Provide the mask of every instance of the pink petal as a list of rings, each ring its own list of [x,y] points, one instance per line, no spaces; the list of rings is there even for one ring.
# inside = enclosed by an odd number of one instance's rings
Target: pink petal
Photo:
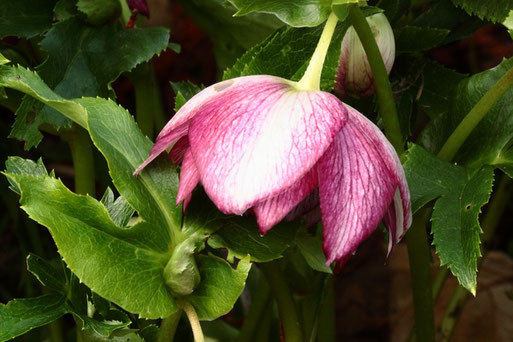
[[[295,183],[292,187],[273,197],[259,202],[253,207],[253,211],[256,217],[261,233],[264,234],[271,228],[278,223],[308,195],[317,185],[317,174],[314,168],[307,173],[302,179]]]
[[[172,145],[182,137],[188,134],[189,122],[195,115],[202,111],[203,105],[208,104],[211,100],[216,98],[235,87],[247,85],[256,84],[274,77],[257,75],[258,76],[249,76],[232,79],[217,83],[204,89],[193,97],[184,105],[180,109],[166,125],[159,134],[154,145],[150,151],[149,157],[134,171],[134,175],[136,175],[162,152]]]
[[[180,176],[179,186],[176,201],[177,205],[183,201],[184,201],[184,212],[191,199],[192,192],[199,182],[200,178],[196,168],[192,154],[189,148],[185,153],[184,159],[181,167]]]
[[[233,86],[222,94],[209,102],[191,121],[189,131],[189,139],[192,151],[205,191],[220,210],[226,213],[241,214],[256,202],[275,195],[290,187],[304,176],[313,166],[329,146],[333,138],[343,125],[347,117],[344,105],[334,96],[328,93],[301,91],[296,90],[289,80],[268,76],[257,83],[246,83]]]
[[[179,165],[183,160],[186,152],[189,147],[189,143],[188,138],[187,136],[184,136],[177,141],[170,150],[169,155],[172,161],[175,165]]]
[[[393,147],[375,125],[354,109],[348,106],[348,121],[334,139],[332,144],[317,164],[319,179],[319,193],[324,231],[324,248],[328,263],[346,258],[356,250],[357,246],[373,232],[386,214],[388,219],[392,221],[388,227],[393,241],[396,242],[411,222],[411,215],[409,193],[403,169]],[[391,203],[396,210],[398,204],[402,210],[391,211]],[[395,196],[397,187],[399,196]],[[398,214],[403,219],[396,219]]]

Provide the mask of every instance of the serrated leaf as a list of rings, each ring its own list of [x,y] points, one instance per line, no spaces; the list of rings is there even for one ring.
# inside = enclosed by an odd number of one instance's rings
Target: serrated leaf
[[[322,30],[322,26],[315,28],[284,28],[279,30],[273,35],[248,51],[230,68],[225,71],[223,75],[223,79],[228,79],[241,76],[260,74],[272,75],[297,81],[301,78],[306,68],[316,46]],[[343,38],[344,34],[348,27],[348,23],[338,23],[327,54],[322,73],[321,84],[321,89],[325,91],[332,91],[340,54],[340,45]]]
[[[405,26],[395,31],[396,49],[399,52],[404,52],[425,51],[441,44],[450,32],[450,30],[444,29],[425,27]]]
[[[138,313],[141,317],[150,318],[167,317],[176,310],[175,302],[163,283],[162,272],[169,255],[158,252],[148,247],[148,240],[141,232],[144,221],[130,229],[121,229],[114,224],[102,204],[90,197],[73,194],[58,180],[49,176],[39,177],[27,175],[6,174],[17,183],[22,193],[20,201],[23,208],[31,218],[48,228],[58,248],[59,252],[71,270],[89,287],[100,295],[113,301],[130,312]]]
[[[2,1],[0,8],[0,39],[9,36],[14,36],[26,38],[31,38],[44,32],[50,28],[53,20],[53,10],[56,0],[40,0],[36,1],[30,0],[23,0],[9,1]]]
[[[182,82],[170,82],[174,92],[176,94],[175,99],[175,104],[174,109],[176,113],[188,100],[189,100],[203,89],[203,87],[198,86],[188,81]]]
[[[79,11],[85,14],[89,23],[96,26],[99,26],[117,17],[121,13],[121,8],[119,0],[78,0],[76,5]]]
[[[131,69],[167,48],[169,37],[169,31],[164,28],[136,28],[128,30],[106,26],[97,28],[85,25],[75,17],[55,24],[40,43],[41,47],[49,53],[48,59],[38,69],[38,73],[48,86],[60,96],[67,99],[89,96],[112,97],[113,93],[110,84],[122,73]],[[49,123],[58,128],[67,127],[72,123],[48,106],[41,108],[34,105],[34,100],[26,99],[31,105],[22,105],[16,114],[16,121],[11,136],[21,139],[26,139],[28,148],[37,145],[42,137],[37,129],[43,123]],[[27,120],[30,110],[34,119]]]
[[[442,265],[447,265],[458,279],[461,285],[474,293],[476,286],[477,259],[480,255],[480,237],[481,230],[478,219],[482,206],[488,202],[491,193],[494,174],[492,167],[484,167],[478,170],[467,169],[441,160],[426,151],[418,145],[412,145],[408,151],[407,159],[403,166],[406,174],[411,195],[413,213],[431,200],[436,200],[433,211],[432,222],[433,243],[440,258]]]
[[[513,137],[513,117],[511,113],[513,109],[513,89],[509,89],[497,102],[474,129],[460,149],[454,159],[459,164],[472,168],[479,168],[483,165],[498,165],[502,163],[500,156],[501,152],[508,146]],[[429,151],[435,153],[439,151],[447,139],[461,121],[482,97],[513,65],[513,59],[503,60],[500,65],[494,68],[472,76],[461,81],[455,90],[452,103],[449,112],[432,120],[421,134],[419,142]]]
[[[34,254],[30,253],[27,257],[27,269],[45,286],[49,288],[58,292],[65,293],[65,287],[66,279],[63,270],[58,270],[53,267],[49,262],[38,256]]]
[[[213,320],[229,312],[232,308],[244,288],[246,279],[251,267],[249,256],[239,261],[235,270],[223,259],[210,255],[208,256],[200,255],[196,258],[202,281],[198,288],[190,295],[184,298],[195,308],[199,318],[203,320]]]
[[[47,294],[42,296],[31,298],[15,299],[4,305],[0,304],[0,341],[6,341],[23,334],[34,328],[46,325],[54,321],[59,318],[67,312],[67,307],[65,303],[65,298],[59,294]]]
[[[275,15],[281,20],[290,26],[299,27],[311,27],[319,25],[326,20],[331,12],[331,1],[325,0],[298,0],[291,2],[276,0],[262,0],[258,1],[252,0],[231,0],[238,9],[236,16],[242,16],[254,12],[260,12],[271,13]]]
[[[513,0],[497,0],[490,2],[479,0],[451,0],[455,5],[461,7],[471,15],[475,15],[480,18],[489,20],[493,22],[502,22],[506,18],[508,14],[513,8]]]
[[[108,187],[101,199],[101,203],[105,206],[111,218],[116,225],[120,227],[126,227],[130,219],[133,215],[135,211],[126,200],[124,197],[120,196],[115,199],[112,190]]]
[[[44,176],[49,175],[43,163],[41,157],[37,162],[37,163],[31,160],[27,160],[20,157],[13,156],[8,158],[5,165],[7,172],[15,174],[28,174],[36,176]],[[21,194],[20,190],[15,183],[9,180],[10,184],[10,189],[19,195]]]
[[[498,167],[511,178],[513,178],[513,142],[510,142],[510,144],[502,150],[496,159],[495,167],[496,166]]]

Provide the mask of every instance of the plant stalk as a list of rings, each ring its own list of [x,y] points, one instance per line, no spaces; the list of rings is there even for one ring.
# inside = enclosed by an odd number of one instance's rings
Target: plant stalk
[[[332,12],[329,16],[322,32],[318,43],[307,68],[304,74],[297,84],[297,88],[301,90],[311,90],[315,91],[320,90],[320,84],[323,66],[328,49],[335,29],[338,22],[337,16]]]
[[[252,297],[251,305],[242,327],[236,340],[240,342],[252,342],[257,333],[260,328],[260,324],[264,318],[264,314],[271,303],[271,293],[267,282],[263,274],[259,278],[258,286]]]
[[[385,132],[388,139],[394,147],[399,156],[404,152],[404,144],[396,107],[389,78],[380,52],[370,27],[365,17],[357,4],[351,4],[350,7],[348,17],[356,32],[361,42],[367,56],[371,68],[379,104],[380,108],[380,112],[383,120]]]
[[[87,131],[81,127],[75,126],[71,131],[61,134],[62,138],[67,141],[70,147],[73,161],[74,169],[75,191],[78,194],[88,194],[94,198],[96,189],[95,182],[95,178],[94,159],[92,142]]]
[[[449,161],[453,159],[459,149],[473,130],[495,104],[513,84],[513,68],[509,69],[490,90],[489,89],[464,118],[450,136],[439,152],[438,157],[443,160]]]
[[[431,285],[430,264],[431,256],[429,244],[427,237],[425,224],[429,213],[429,208],[424,208],[419,210],[414,216],[412,225],[406,235],[411,277],[411,283],[413,295],[415,323],[415,334],[417,342],[435,342],[435,330],[433,304],[433,293]]]
[[[173,342],[176,330],[182,314],[182,310],[177,310],[177,312],[162,320],[159,330],[157,338],[157,342]]]
[[[182,301],[179,301],[179,306],[186,314],[189,320],[193,334],[195,342],[204,342],[204,338],[202,330],[199,319],[196,312],[194,308],[191,304],[184,300],[180,300]]]
[[[264,274],[271,289],[271,292],[277,303],[280,318],[283,326],[286,342],[304,342],[303,335],[299,322],[297,310],[292,294],[284,277],[278,261],[273,261],[259,264],[260,269]]]

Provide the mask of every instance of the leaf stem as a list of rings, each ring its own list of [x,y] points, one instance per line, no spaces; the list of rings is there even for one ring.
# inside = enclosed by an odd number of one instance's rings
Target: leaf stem
[[[335,29],[338,21],[337,16],[332,12],[329,16],[325,25],[318,43],[307,68],[302,78],[297,82],[297,88],[301,90],[311,90],[315,91],[320,90],[320,84],[322,71],[326,55]]]
[[[351,4],[349,10],[348,18],[353,26],[361,42],[367,56],[373,76],[381,114],[383,120],[385,132],[387,137],[400,156],[404,151],[403,139],[401,131],[396,107],[387,71],[377,44],[368,22],[357,4]]]
[[[433,304],[433,294],[431,284],[431,278],[429,266],[430,264],[431,254],[427,237],[425,224],[429,213],[429,208],[424,208],[417,212],[414,216],[412,225],[406,235],[411,277],[411,283],[413,295],[415,322],[415,333],[417,342],[431,342],[435,341],[435,330]]]
[[[267,282],[263,274],[260,277],[257,288],[252,297],[251,305],[242,327],[236,340],[242,342],[252,342],[257,333],[260,328],[260,324],[264,318],[264,314],[266,310],[271,302],[271,293]]]
[[[88,194],[94,197],[95,195],[95,178],[94,159],[92,142],[86,130],[80,127],[76,126],[71,130],[61,134],[62,138],[67,141],[70,147],[73,161],[74,169],[75,192],[79,194]]]
[[[299,322],[296,305],[293,299],[292,294],[284,277],[278,261],[273,261],[259,264],[259,268],[264,274],[270,286],[272,294],[276,301],[278,307],[279,315],[283,326],[286,342],[304,342],[303,335]]]
[[[510,68],[491,89],[489,89],[464,118],[450,136],[439,152],[438,157],[443,160],[451,161],[459,149],[473,130],[495,104],[513,84],[513,68]]]
[[[194,337],[194,341],[197,342],[204,342],[204,338],[202,330],[199,319],[195,310],[193,306],[188,302],[184,300],[180,300],[178,303],[180,308],[185,312],[189,320]]]
[[[162,320],[159,330],[157,338],[157,342],[172,342],[174,339],[175,333],[182,314],[182,310],[177,310],[175,313],[166,318]]]

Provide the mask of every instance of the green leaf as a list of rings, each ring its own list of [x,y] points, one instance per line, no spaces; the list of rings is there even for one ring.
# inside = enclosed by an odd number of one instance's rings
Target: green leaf
[[[496,160],[495,166],[499,167],[499,168],[511,178],[513,178],[513,142],[510,142],[507,147],[504,148],[499,154]]]
[[[37,162],[37,163],[31,160],[27,160],[20,157],[12,156],[14,157],[8,157],[8,160],[6,162],[6,169],[9,173],[18,174],[28,174],[36,176],[44,176],[48,175],[46,168],[43,163],[41,157]],[[10,182],[10,189],[19,195],[22,194],[20,190],[14,182]]]
[[[310,27],[319,25],[325,21],[331,12],[331,1],[325,0],[298,0],[291,2],[276,0],[231,0],[238,9],[236,16],[241,16],[246,15],[252,12],[260,12],[271,13],[290,26],[299,27]]]
[[[0,65],[3,65],[9,63],[10,61],[1,54],[0,55]]]
[[[116,199],[114,198],[114,194],[110,188],[107,188],[100,202],[105,206],[111,218],[116,225],[120,227],[126,227],[129,221],[133,215],[135,211],[126,200],[124,197],[120,196]]]
[[[31,218],[48,228],[58,248],[59,252],[71,270],[89,287],[100,295],[113,301],[130,312],[138,313],[142,318],[155,318],[166,317],[176,311],[176,304],[163,283],[162,272],[169,256],[148,248],[145,235],[149,232],[148,227],[145,232],[140,229],[142,222],[130,229],[119,228],[112,221],[103,205],[91,197],[73,194],[58,180],[49,176],[37,177],[30,175],[18,175],[7,172],[7,177],[16,182],[21,191],[21,205]]]
[[[489,20],[493,22],[502,22],[506,18],[508,14],[513,8],[513,0],[497,0],[490,2],[479,0],[451,0],[455,5],[461,7],[471,15],[475,15],[480,18]]]
[[[169,37],[169,31],[164,28],[135,28],[130,30],[116,29],[109,25],[97,28],[85,25],[78,18],[71,18],[54,25],[41,42],[41,47],[48,52],[48,58],[38,69],[38,73],[48,86],[57,94],[66,99],[77,98],[84,96],[114,97],[110,84],[123,72],[128,71],[167,48]],[[23,104],[16,113],[16,121],[11,136],[27,141],[27,148],[38,145],[42,137],[37,129],[43,123],[53,124],[57,129],[70,126],[71,122],[49,107],[39,108],[32,99],[24,99],[31,104]],[[27,120],[31,111],[31,116],[36,118]]]
[[[93,25],[98,26],[102,25],[108,21],[116,18],[120,15],[121,11],[121,6],[119,0],[78,0],[77,5],[78,10],[86,15],[88,22]]]
[[[278,30],[275,34],[246,52],[233,66],[224,72],[223,79],[228,79],[241,76],[260,74],[272,75],[298,81],[303,74],[316,46],[322,30],[322,26],[316,28],[285,28]],[[347,23],[339,23],[336,29],[329,48],[323,69],[321,83],[321,89],[325,91],[332,91],[340,54],[340,45],[348,25]]]
[[[42,296],[33,298],[14,299],[5,305],[0,304],[0,341],[6,341],[23,334],[34,328],[40,327],[50,323],[59,318],[67,312],[67,307],[65,303],[65,298],[59,294],[47,294]]]
[[[251,267],[249,256],[239,261],[235,270],[223,259],[211,255],[207,256],[201,255],[196,258],[202,281],[198,288],[190,295],[184,298],[195,308],[199,318],[203,320],[213,320],[229,312],[244,288],[246,279]]]
[[[225,248],[229,251],[228,260],[232,261],[234,256],[241,259],[249,254],[252,262],[267,262],[281,257],[283,253],[293,242],[294,236],[297,226],[297,222],[283,222],[273,227],[269,232],[262,236],[256,223],[254,218],[250,218],[234,217],[232,216],[227,218],[221,229],[208,238],[208,244],[213,248]]]
[[[45,286],[51,289],[61,293],[65,294],[65,288],[66,278],[63,269],[58,270],[53,267],[49,262],[38,256],[34,254],[30,253],[27,257],[27,267],[30,272]]]
[[[170,82],[171,85],[176,95],[175,98],[175,104],[174,109],[176,113],[188,100],[189,100],[195,95],[200,92],[203,88],[196,85],[188,81],[182,82]]]
[[[440,160],[417,145],[412,145],[408,151],[407,158],[404,168],[410,189],[413,213],[431,200],[436,200],[433,211],[432,222],[433,243],[440,258],[442,265],[447,265],[458,279],[461,285],[475,294],[476,285],[477,259],[480,255],[480,236],[481,230],[478,219],[482,206],[488,202],[491,193],[494,174],[492,167],[485,167],[478,170],[471,170]]]
[[[0,9],[0,39],[9,36],[14,36],[26,38],[31,38],[44,32],[50,28],[53,20],[53,10],[56,0],[40,0],[36,1],[30,0],[21,0],[11,1],[7,0],[2,2]]]
[[[483,165],[500,165],[505,163],[501,158],[501,152],[507,148],[513,137],[513,117],[511,113],[513,109],[513,89],[509,89],[497,102],[475,128],[460,149],[454,159],[459,164],[472,168],[479,168]],[[499,66],[467,78],[460,82],[454,94],[452,103],[449,112],[432,120],[423,132],[420,138],[420,142],[428,151],[435,153],[439,151],[447,139],[461,121],[482,97],[513,65],[513,59],[503,60]]]
[[[396,45],[396,50],[399,52],[406,52],[423,51],[428,50],[441,44],[450,32],[451,30],[426,27],[405,26],[395,31]]]
[[[271,34],[278,28],[284,24],[274,16],[266,13],[251,13],[243,17],[233,17],[236,9],[229,1],[221,0],[188,0],[180,2],[187,13],[202,30],[211,37],[214,47],[214,53],[217,61],[217,65],[220,70],[224,70],[235,62],[235,60],[247,50],[264,39]]]
[[[322,246],[322,237],[319,233],[318,236],[313,236],[308,233],[305,228],[297,232],[296,236],[295,241],[301,253],[310,267],[315,270],[321,272],[332,274],[332,271],[330,267],[326,265],[326,258],[323,251]]]

